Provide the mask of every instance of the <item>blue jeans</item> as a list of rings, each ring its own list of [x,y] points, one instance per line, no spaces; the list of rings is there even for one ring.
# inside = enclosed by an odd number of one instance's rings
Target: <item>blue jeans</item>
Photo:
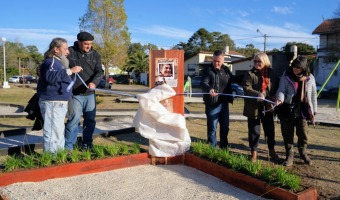
[[[84,119],[83,126],[83,131],[82,144],[92,145],[93,140],[92,136],[96,125],[95,116],[96,118],[96,103],[95,94],[91,94],[89,95],[79,95],[73,96],[69,102],[68,119],[66,124],[65,137],[65,149],[72,150],[77,141],[78,132],[79,132],[78,126],[80,122],[82,114]]]
[[[216,134],[217,126],[218,121],[220,125],[220,145],[219,143],[220,148],[227,148],[229,144],[228,143],[228,138],[227,138],[229,130],[229,107],[228,103],[221,103],[213,106],[207,105],[205,105],[205,111],[207,118],[207,135],[209,144],[215,147],[217,144]]]
[[[39,99],[39,105],[42,116],[44,121],[43,130],[43,141],[44,139],[43,150],[45,152],[50,152],[54,155],[59,149],[63,150],[65,142],[64,134],[65,126],[64,122],[67,111],[68,105],[68,101],[48,101],[43,99]]]

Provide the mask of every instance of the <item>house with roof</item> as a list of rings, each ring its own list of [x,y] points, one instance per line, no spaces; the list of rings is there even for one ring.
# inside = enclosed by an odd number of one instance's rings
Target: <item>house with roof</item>
[[[325,82],[333,70],[335,70],[333,74],[330,78],[326,86],[328,88],[338,88],[340,83],[340,67],[335,68],[337,63],[340,58],[340,18],[331,19],[325,20],[320,24],[316,28],[311,34],[319,34],[319,45],[317,49],[317,58],[314,64],[313,69],[313,73],[316,79],[316,82],[321,85]]]
[[[205,66],[210,65],[213,59],[213,52],[198,52],[197,54],[189,58],[184,61],[184,73],[185,77],[189,76],[193,76],[200,75],[201,70],[203,70]],[[228,66],[233,74],[235,74],[235,72],[231,64],[233,61],[245,58],[243,55],[235,51],[229,51],[229,47],[226,47],[225,52],[224,65]]]
[[[235,51],[229,51],[228,47],[226,47],[225,52],[225,60],[224,65],[228,66],[232,74],[238,76],[242,76],[253,67],[253,57],[247,57]],[[184,71],[185,76],[192,76],[201,75],[200,73],[204,68],[204,67],[212,63],[213,52],[199,52],[194,56],[184,61],[185,67],[184,66],[185,73]],[[280,76],[289,65],[285,53],[275,52],[277,53],[267,53],[272,65],[273,70]]]

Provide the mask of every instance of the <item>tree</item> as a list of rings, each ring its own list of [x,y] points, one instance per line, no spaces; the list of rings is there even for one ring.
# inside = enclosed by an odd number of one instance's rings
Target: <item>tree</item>
[[[283,48],[282,46],[282,50],[286,53],[290,53],[292,51],[290,50],[293,45],[296,45],[297,47],[298,52],[296,52],[300,55],[309,55],[314,54],[316,53],[316,49],[311,45],[305,43],[297,42],[288,42]]]
[[[253,55],[260,51],[259,49],[255,48],[256,47],[252,44],[248,44],[247,43],[246,48],[239,48],[235,49],[238,50],[236,51],[242,54],[247,57],[250,57],[255,56]]]
[[[228,34],[222,34],[219,32],[208,32],[205,28],[201,28],[197,31],[189,38],[187,43],[181,42],[173,47],[172,49],[177,49],[184,50],[185,52],[185,59],[189,58],[201,51],[214,51],[220,49],[220,50],[224,50],[227,45],[230,49],[234,49],[235,48],[235,44],[234,43],[230,38]]]
[[[128,33],[128,29],[126,25],[127,16],[125,12],[124,5],[123,6],[124,0],[89,0],[87,11],[84,16],[80,18],[79,26],[81,31],[88,31],[94,33],[96,38],[94,42],[94,48],[101,54],[102,58],[102,62],[105,67],[105,74],[108,74],[108,66],[124,66],[126,62],[128,57],[127,52],[128,45],[130,42],[130,34]]]
[[[146,44],[148,45],[143,45],[149,50],[147,51],[154,50],[158,50],[158,49],[157,45],[150,43]]]
[[[283,48],[282,46],[283,51],[286,55],[288,61],[292,60],[294,55],[294,52],[291,52],[291,47],[294,45],[298,46],[297,47],[297,54],[300,55],[309,55],[316,54],[316,51],[314,47],[308,44],[302,43],[292,42],[288,42]],[[308,58],[310,59],[307,59],[311,62],[315,59]]]
[[[150,50],[158,50],[158,48],[156,45],[149,43],[145,45],[143,45],[139,43],[131,43],[128,48],[128,52],[129,58],[127,63],[123,68],[123,70],[128,72],[129,73],[134,72],[137,78],[140,76],[140,73],[147,72],[149,71],[149,54]]]
[[[219,32],[213,32],[212,35],[213,35],[213,39],[212,44],[209,49],[210,49],[210,51],[220,50],[224,50],[226,46],[229,46],[229,49],[233,50],[234,48],[235,50],[235,44],[233,40],[231,40],[230,36],[227,34],[222,34]]]
[[[128,71],[132,72],[133,71],[136,75],[138,78],[140,75],[140,73],[147,72],[149,71],[149,57],[144,51],[138,50],[140,51],[137,51],[132,55],[130,57],[125,70]]]
[[[145,45],[143,45],[140,43],[131,43],[128,47],[128,54],[129,58],[131,56],[138,51],[142,51],[146,53],[147,54],[148,54],[150,50],[158,50],[158,47],[154,44],[149,43]]]
[[[43,55],[42,54],[38,52],[38,48],[34,45],[30,45],[25,47],[22,43],[16,42],[11,42],[9,41],[5,43],[6,47],[6,72],[8,75],[8,77],[15,75],[22,74],[35,74],[35,68],[41,63],[43,59]],[[2,54],[2,47],[0,51]]]
[[[30,57],[32,58],[34,62],[38,64],[38,65],[41,64],[44,58],[42,54],[41,54],[36,46],[32,45],[28,45],[27,47],[26,45],[26,48]]]

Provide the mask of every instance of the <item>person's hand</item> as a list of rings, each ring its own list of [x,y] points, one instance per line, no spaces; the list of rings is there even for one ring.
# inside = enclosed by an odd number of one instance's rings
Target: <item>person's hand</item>
[[[258,97],[260,101],[262,101],[266,98],[265,97],[263,93],[259,93]]]
[[[89,89],[96,89],[96,85],[94,83],[90,82],[88,85]]]
[[[215,93],[214,89],[210,89],[209,94],[212,96],[217,96],[218,94],[219,93]]]
[[[80,66],[75,66],[71,68],[72,73],[78,73],[84,69]]]
[[[275,103],[276,106],[280,105],[281,104],[282,104],[281,100],[276,100]]]

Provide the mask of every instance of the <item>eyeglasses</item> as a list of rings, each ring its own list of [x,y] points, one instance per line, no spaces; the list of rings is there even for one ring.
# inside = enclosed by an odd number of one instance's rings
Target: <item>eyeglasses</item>
[[[257,63],[261,63],[263,62],[259,60],[255,60],[252,62]]]

